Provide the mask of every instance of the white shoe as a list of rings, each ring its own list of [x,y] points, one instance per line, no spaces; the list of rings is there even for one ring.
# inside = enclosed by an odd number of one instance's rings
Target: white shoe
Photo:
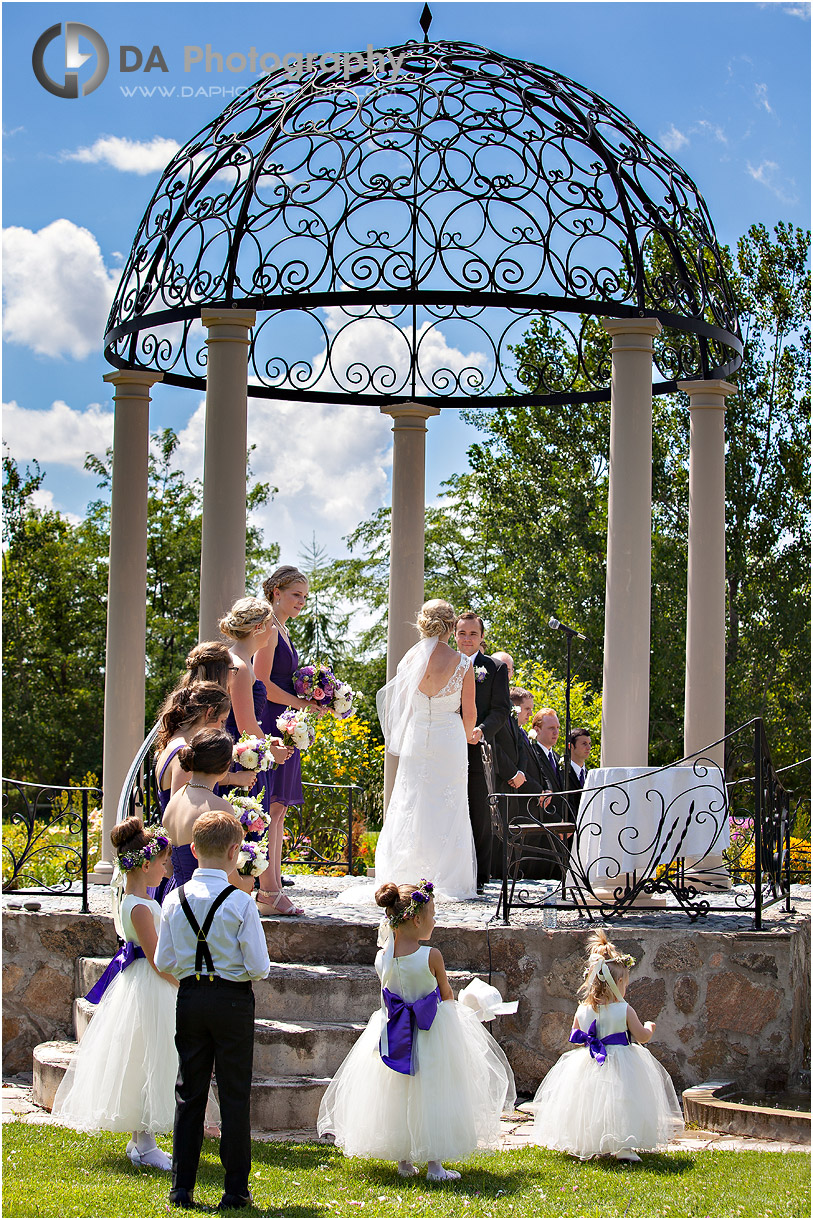
[[[131,1140],[127,1147],[127,1155],[133,1165],[150,1167],[165,1171],[170,1171],[172,1167],[171,1159],[168,1154],[156,1146],[141,1154]]]
[[[411,1163],[407,1162],[399,1162],[397,1169],[398,1175],[404,1178],[411,1178],[416,1177],[419,1173],[418,1168]]]
[[[460,1172],[448,1169],[441,1166],[439,1171],[433,1171],[427,1170],[426,1179],[431,1182],[437,1182],[457,1180],[461,1178]]]
[[[630,1162],[641,1162],[640,1156],[633,1150],[622,1150],[614,1154],[616,1160]]]

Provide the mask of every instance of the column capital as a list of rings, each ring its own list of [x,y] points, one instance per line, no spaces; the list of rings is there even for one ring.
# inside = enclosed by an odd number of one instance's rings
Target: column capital
[[[205,308],[201,309],[201,324],[207,328],[230,325],[247,330],[256,324],[256,310],[218,307],[209,309]]]
[[[379,407],[380,412],[393,418],[393,431],[404,429],[427,431],[426,422],[429,418],[440,414],[440,407],[412,402],[403,402]]]
[[[699,408],[725,410],[727,396],[737,393],[737,387],[731,383],[720,379],[690,380],[677,382],[677,388],[690,395],[690,411]]]
[[[155,384],[163,380],[164,373],[142,369],[134,369],[128,368],[115,370],[103,375],[103,381],[112,384],[117,388],[122,387],[133,387],[142,386],[148,390]]]
[[[604,317],[602,321],[602,325],[606,332],[614,338],[627,334],[634,335],[656,336],[662,332],[662,325],[658,319],[653,317],[629,318],[614,318]]]

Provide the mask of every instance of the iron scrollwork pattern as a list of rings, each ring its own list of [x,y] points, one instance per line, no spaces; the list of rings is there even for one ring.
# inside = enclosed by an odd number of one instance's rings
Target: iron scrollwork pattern
[[[34,895],[64,895],[80,897],[82,913],[88,913],[88,832],[89,800],[100,805],[102,794],[99,789],[29,783],[4,777],[2,781],[3,870],[3,894],[18,893],[26,899]]]
[[[346,57],[293,80],[283,68],[257,81],[179,151],[164,172],[136,235],[109,317],[104,348],[111,364],[160,371],[166,383],[198,388],[205,384],[204,307],[236,307],[260,310],[249,351],[249,395],[323,402],[415,401],[495,405],[510,388],[532,403],[608,400],[609,359],[587,359],[586,340],[600,317],[658,317],[664,328],[655,345],[656,392],[674,389],[677,380],[725,377],[737,368],[742,350],[734,302],[706,204],[684,170],[620,111],[590,90],[548,69],[465,43],[437,42],[392,48],[397,77],[382,52]],[[555,356],[543,367],[518,367],[515,351],[533,317],[550,317]]]

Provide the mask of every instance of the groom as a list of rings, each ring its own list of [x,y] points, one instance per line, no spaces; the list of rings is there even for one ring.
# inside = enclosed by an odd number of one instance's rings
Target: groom
[[[468,802],[477,862],[477,891],[481,894],[490,877],[492,844],[491,818],[487,788],[479,742],[484,740],[493,745],[496,734],[510,714],[509,676],[506,665],[481,652],[484,634],[483,620],[472,611],[466,611],[457,618],[455,626],[455,639],[458,650],[470,658],[475,675],[475,686],[477,725],[473,735],[479,744],[468,746],[469,763],[468,778]]]

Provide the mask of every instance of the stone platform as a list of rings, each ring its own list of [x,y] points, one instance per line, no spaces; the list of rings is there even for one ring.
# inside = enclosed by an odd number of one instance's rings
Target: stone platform
[[[615,923],[610,936],[637,960],[628,996],[642,1018],[656,1020],[659,1028],[651,1048],[681,1089],[714,1078],[738,1079],[760,1088],[779,1088],[806,1066],[809,1043],[809,890],[798,889],[790,916],[776,906],[765,913],[765,930],[753,932],[751,917],[733,909],[690,925],[684,914],[670,909],[633,912]],[[258,986],[257,1077],[257,1129],[286,1130],[316,1109],[323,1089],[378,1000],[373,965],[378,908],[348,909],[336,904],[336,895],[356,879],[301,877],[293,893],[308,912],[304,918],[263,920],[273,966],[271,979]],[[509,928],[493,920],[498,891],[494,884],[482,900],[442,905],[433,941],[443,953],[456,990],[475,974],[491,974],[506,998],[519,1000],[517,1015],[498,1018],[490,1027],[512,1062],[519,1092],[530,1095],[566,1045],[591,924],[573,913],[559,913],[556,927],[550,927],[552,912],[514,910]],[[43,1042],[69,1043],[85,1026],[90,1013],[74,999],[85,992],[116,947],[105,887],[92,887],[91,915],[80,915],[69,898],[45,898],[38,912],[9,909],[25,895],[4,897],[4,1066],[6,1073],[31,1072],[33,1048]]]

